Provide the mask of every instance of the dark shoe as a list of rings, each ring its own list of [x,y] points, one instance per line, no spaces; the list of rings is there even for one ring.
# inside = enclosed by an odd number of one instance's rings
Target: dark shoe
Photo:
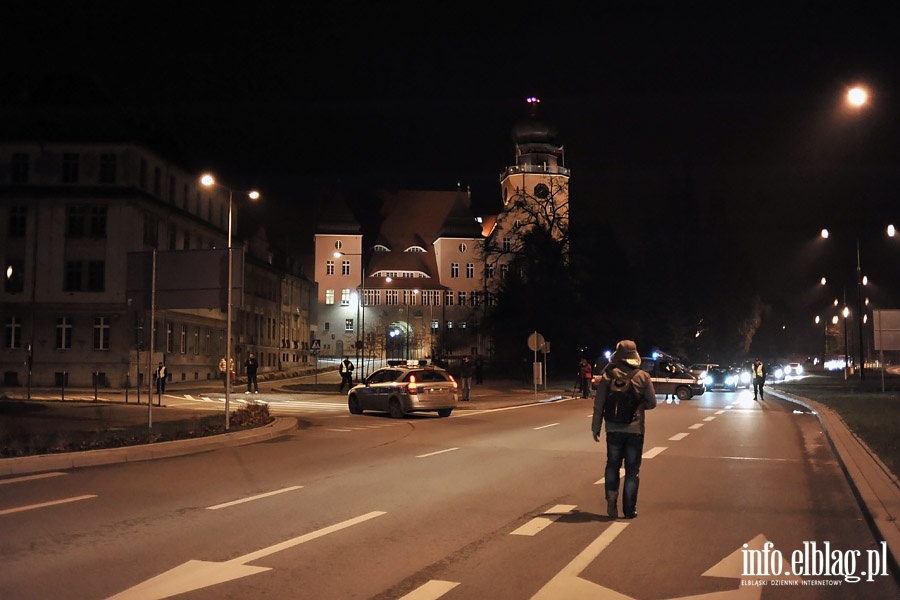
[[[618,518],[617,503],[617,498],[608,498],[607,501],[607,512],[608,516],[612,519]]]
[[[633,519],[637,517],[637,513],[633,511],[631,512],[629,512],[625,513],[624,518],[627,519]]]

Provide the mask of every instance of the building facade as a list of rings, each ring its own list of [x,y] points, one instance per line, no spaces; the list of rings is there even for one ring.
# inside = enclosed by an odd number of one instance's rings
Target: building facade
[[[6,276],[0,294],[0,322],[3,328],[0,368],[5,386],[146,386],[157,363],[165,361],[171,381],[196,381],[217,378],[218,359],[226,352],[224,308],[167,308],[153,311],[128,288],[130,255],[226,249],[230,196],[224,189],[202,187],[199,177],[145,146],[129,143],[42,143],[25,141],[0,143],[0,227],[6,236],[0,255]],[[309,332],[315,309],[315,285],[277,257],[261,235],[245,243],[233,238],[233,245],[244,251],[240,308],[233,311],[236,364],[252,350],[260,357],[260,372],[296,369],[309,362]],[[155,274],[161,282],[176,275],[171,267]],[[238,201],[232,206],[235,223],[240,209]]]

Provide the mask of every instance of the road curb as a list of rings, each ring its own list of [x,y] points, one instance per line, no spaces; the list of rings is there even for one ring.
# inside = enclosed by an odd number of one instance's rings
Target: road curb
[[[130,462],[173,457],[259,442],[282,436],[297,428],[297,419],[293,417],[276,417],[272,423],[261,427],[222,434],[197,438],[90,451],[62,453],[0,459],[0,476],[13,475]]]
[[[805,407],[817,416],[854,493],[875,536],[886,542],[892,571],[896,580],[900,581],[900,567],[898,560],[900,549],[900,482],[881,460],[859,437],[854,434],[837,413],[830,408],[817,402],[782,391],[769,388],[766,393]]]

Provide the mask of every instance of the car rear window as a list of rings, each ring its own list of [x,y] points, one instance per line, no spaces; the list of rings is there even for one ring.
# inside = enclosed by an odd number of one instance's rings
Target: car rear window
[[[417,370],[409,373],[403,380],[408,382],[410,375],[414,375],[417,382],[444,382],[449,380],[446,371],[430,370]]]

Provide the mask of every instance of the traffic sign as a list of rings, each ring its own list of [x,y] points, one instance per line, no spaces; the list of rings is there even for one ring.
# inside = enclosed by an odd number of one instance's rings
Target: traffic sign
[[[314,339],[312,343],[311,348],[313,350],[320,350],[321,346],[320,339]]]
[[[545,342],[544,338],[541,333],[535,332],[529,335],[528,341],[528,345],[529,349],[535,352],[543,349]]]

